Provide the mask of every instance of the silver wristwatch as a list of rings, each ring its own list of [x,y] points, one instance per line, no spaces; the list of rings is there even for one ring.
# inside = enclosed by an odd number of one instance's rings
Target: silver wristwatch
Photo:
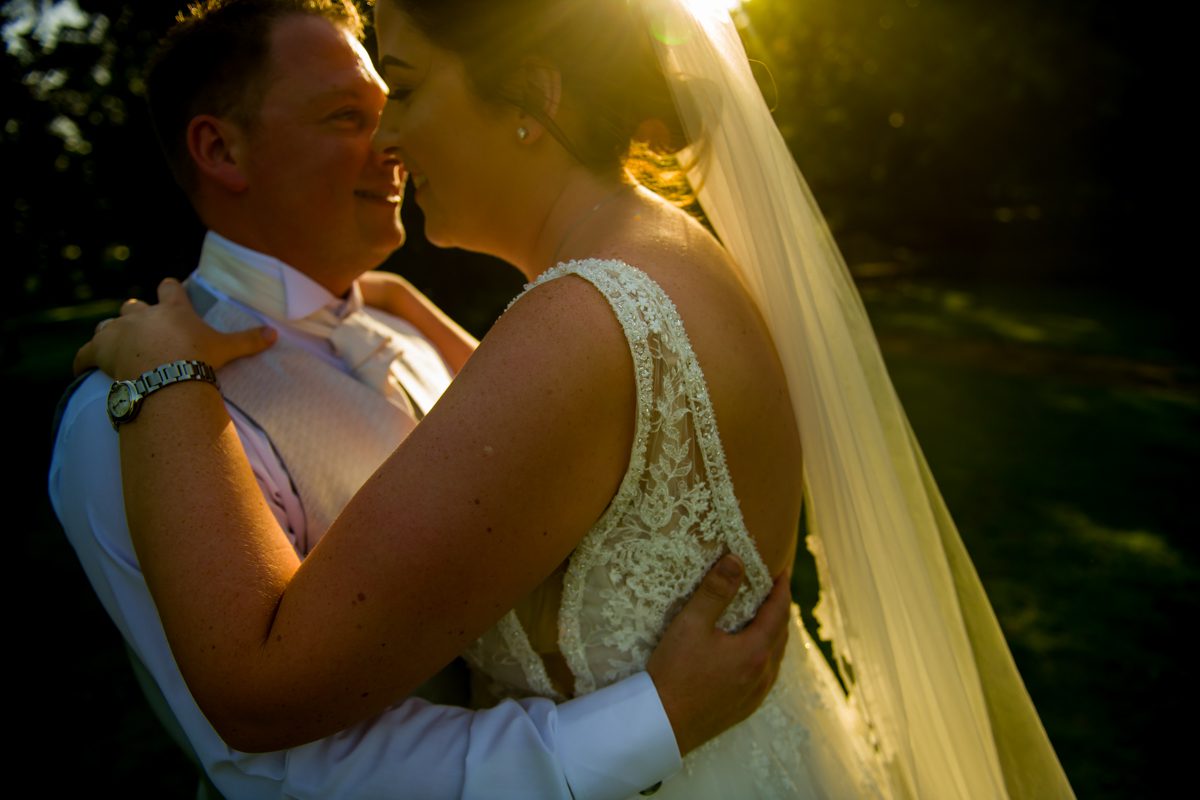
[[[181,360],[168,363],[143,373],[133,381],[115,381],[110,388],[106,405],[108,416],[115,431],[121,424],[131,422],[138,414],[145,397],[168,385],[188,381],[204,381],[220,388],[213,368],[205,362],[194,360]]]

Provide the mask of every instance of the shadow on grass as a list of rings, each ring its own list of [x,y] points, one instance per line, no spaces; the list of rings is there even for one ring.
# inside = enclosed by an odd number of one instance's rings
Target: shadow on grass
[[[1194,365],[1187,359],[1177,319],[1123,304],[1119,298],[1035,287],[953,287],[919,285],[865,292],[898,391],[1000,619],[1026,683],[1080,798],[1167,796],[1180,749],[1163,688],[1189,685],[1190,661],[1182,632],[1196,617],[1197,542],[1190,504],[1200,416]]]

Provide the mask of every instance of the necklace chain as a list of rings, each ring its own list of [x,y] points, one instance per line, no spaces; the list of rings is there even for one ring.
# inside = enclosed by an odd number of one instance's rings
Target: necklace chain
[[[563,235],[551,259],[552,266],[559,264],[559,256],[572,235],[589,219],[597,212],[629,187],[624,184],[606,196],[589,209],[578,216]]]

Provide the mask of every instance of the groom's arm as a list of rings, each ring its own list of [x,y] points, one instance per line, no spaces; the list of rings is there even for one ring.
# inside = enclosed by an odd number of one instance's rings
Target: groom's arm
[[[473,712],[460,708],[435,706],[414,698],[401,703],[377,719],[290,751],[282,790],[285,797],[393,798],[397,797],[490,799],[495,798],[568,798],[602,800],[630,797],[673,774],[681,764],[671,729],[660,707],[654,687],[644,672],[589,696],[558,705],[546,699],[507,701],[491,709]]]
[[[403,796],[428,798],[457,797],[480,800],[499,798],[569,798],[595,800],[624,798],[655,787],[680,768],[680,750],[699,745],[754,712],[771,687],[786,643],[790,599],[785,581],[780,581],[754,621],[738,634],[725,634],[716,624],[737,593],[742,571],[736,559],[727,556],[705,577],[697,591],[673,621],[651,659],[650,673],[639,673],[606,688],[557,705],[546,699],[507,701],[489,710],[473,712],[409,699],[373,721],[290,751],[286,793],[299,797],[393,797],[396,777],[407,768]],[[363,770],[361,761],[367,746],[377,750],[376,762],[391,769]],[[370,734],[383,726],[390,730],[369,745]]]

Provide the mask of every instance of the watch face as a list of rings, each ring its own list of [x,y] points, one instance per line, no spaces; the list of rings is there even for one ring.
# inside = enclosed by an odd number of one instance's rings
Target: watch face
[[[107,403],[109,416],[118,421],[126,419],[134,411],[136,394],[129,382],[122,381],[114,383],[109,392]]]

